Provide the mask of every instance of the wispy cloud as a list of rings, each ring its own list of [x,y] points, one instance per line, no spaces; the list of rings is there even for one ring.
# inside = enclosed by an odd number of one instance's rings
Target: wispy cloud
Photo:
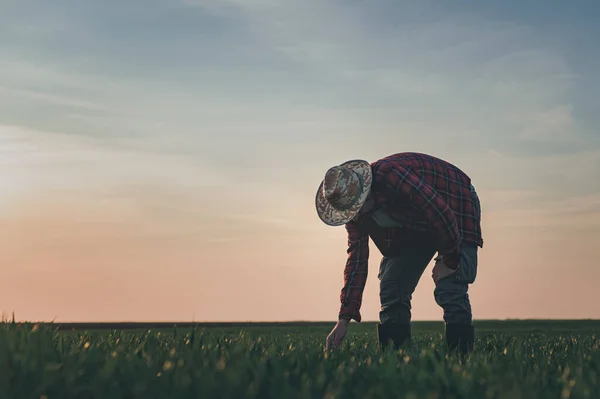
[[[574,119],[572,114],[573,108],[572,104],[565,106],[559,106],[531,115],[530,120],[525,122],[522,132],[522,138],[529,139],[547,141],[567,141],[577,139],[582,137],[577,137],[577,130],[574,123]]]
[[[116,62],[127,70],[133,66],[141,70],[138,77],[109,68],[102,70],[71,56],[51,64],[48,57],[27,55],[28,61],[6,59],[0,66],[13,83],[4,90],[5,119],[12,124],[92,136],[109,145],[131,150],[199,158],[241,185],[260,180],[295,191],[293,180],[283,179],[277,167],[305,181],[305,190],[327,164],[350,157],[376,158],[394,149],[431,152],[463,164],[481,185],[559,192],[580,187],[597,176],[594,156],[584,152],[590,145],[591,136],[582,134],[574,115],[573,90],[578,74],[567,61],[565,50],[552,44],[539,28],[523,22],[494,20],[492,16],[460,9],[447,10],[428,4],[394,6],[381,0],[369,4],[313,1],[255,2],[236,0],[210,2],[190,0],[162,9],[168,15],[157,29],[171,28],[172,47],[181,48],[174,54],[164,41],[141,35],[158,11],[147,10],[133,20],[123,40],[101,25],[84,26],[70,18],[55,18],[53,33],[75,49],[83,45],[64,36],[76,26],[93,49],[112,36],[116,41],[113,53],[101,46],[106,62]],[[141,60],[121,56],[128,40],[155,51],[145,52]],[[186,16],[212,22],[210,33],[187,21],[177,28],[169,24]],[[117,21],[111,12],[96,10],[99,19]],[[13,101],[16,92],[28,105],[17,110]],[[93,10],[77,7],[75,14],[88,18]],[[37,32],[32,32],[26,46],[35,49]],[[301,172],[309,166],[316,172],[309,178]],[[64,107],[58,112],[48,111],[50,105]],[[488,157],[490,150],[504,156]],[[130,4],[121,12],[132,13]],[[311,166],[302,159],[311,158]]]
[[[12,97],[13,101],[16,99],[17,101],[22,100],[37,103],[43,106],[54,105],[63,106],[76,109],[80,108],[88,110],[104,110],[104,108],[93,103],[83,100],[55,94],[50,94],[42,91],[23,89],[13,89],[1,86],[0,87],[0,93]]]
[[[137,184],[180,185],[197,188],[218,186],[221,181],[216,170],[198,160],[166,154],[157,154],[109,145],[94,137],[80,136],[22,128],[13,126],[0,125],[0,139],[2,143],[0,157],[0,162],[3,166],[2,172],[4,181],[18,182],[19,186],[26,186],[34,192],[52,191],[69,189],[87,192],[91,195],[101,195],[112,187],[126,187]]]
[[[506,151],[511,151],[503,144],[507,139],[512,142],[524,140],[522,145],[528,148],[545,139],[580,141],[585,139],[569,119],[573,104],[565,102],[572,92],[576,74],[568,64],[561,49],[549,45],[542,32],[531,26],[514,22],[500,22],[458,10],[443,15],[427,4],[401,9],[410,16],[420,15],[422,19],[404,22],[377,18],[389,7],[389,2],[359,3],[285,2],[275,5],[269,1],[257,4],[240,1],[211,2],[212,6],[203,1],[188,1],[200,7],[212,7],[219,3],[230,12],[237,10],[250,31],[267,46],[302,66],[308,79],[322,82],[339,95],[337,100],[349,108],[375,107],[388,110],[386,116],[390,124],[397,121],[392,118],[400,112],[406,129],[445,129],[448,134],[469,135],[491,147],[500,146]],[[421,108],[436,114],[436,118],[422,119]],[[410,20],[402,14],[400,21]]]

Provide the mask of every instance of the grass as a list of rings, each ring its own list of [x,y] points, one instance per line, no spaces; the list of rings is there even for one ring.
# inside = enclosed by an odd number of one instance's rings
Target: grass
[[[374,323],[353,323],[342,349],[329,353],[324,350],[325,337],[332,327],[331,323],[261,324],[208,324],[170,328],[160,324],[152,326],[120,325],[89,326],[4,323],[0,324],[0,398],[292,398],[446,398],[532,399],[537,398],[600,398],[600,321],[482,321],[477,323],[476,351],[465,360],[446,354],[443,343],[443,324],[416,322],[413,327],[414,337],[411,345],[397,352],[377,353]]]

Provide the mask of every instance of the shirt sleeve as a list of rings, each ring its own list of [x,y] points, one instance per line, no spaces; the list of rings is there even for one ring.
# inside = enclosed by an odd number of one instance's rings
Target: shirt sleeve
[[[341,291],[341,308],[339,314],[339,319],[353,319],[359,323],[361,320],[360,308],[362,303],[362,296],[366,284],[368,273],[369,243],[369,238],[367,230],[363,227],[361,221],[351,221],[345,225],[348,236],[348,247],[347,251],[348,255],[344,271],[344,285]]]
[[[458,264],[458,257],[461,239],[456,216],[448,204],[431,186],[405,166],[400,164],[390,164],[389,167],[382,168],[378,173],[388,200],[393,200],[394,197],[402,196],[403,200],[408,199],[415,208],[422,210],[431,224],[438,238],[440,247],[439,251],[448,267],[456,268]]]

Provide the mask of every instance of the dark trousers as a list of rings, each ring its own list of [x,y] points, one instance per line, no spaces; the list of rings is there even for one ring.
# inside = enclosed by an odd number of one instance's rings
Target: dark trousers
[[[408,324],[411,320],[411,305],[412,295],[425,269],[437,252],[435,242],[432,236],[424,233],[416,233],[406,232],[406,236],[401,238],[395,243],[393,255],[383,257],[381,263],[378,277],[380,281],[380,300],[381,304],[380,319],[381,323]],[[443,310],[445,324],[458,325],[472,325],[472,313],[468,290],[470,284],[474,283],[477,275],[478,259],[478,247],[474,245],[468,245],[462,244],[459,264],[459,269],[456,273],[441,280],[436,284],[434,295],[436,302]],[[472,185],[471,190],[478,219],[481,220],[481,203],[475,189]]]
[[[425,269],[437,252],[435,238],[427,234],[406,231],[397,238],[392,246],[392,251],[386,253],[381,262],[378,277],[380,281],[380,300],[381,304],[380,319],[381,323],[378,327],[380,349],[384,349],[390,339],[397,348],[410,338],[411,306],[412,295]],[[437,282],[434,291],[435,302],[443,309],[443,318],[446,324],[446,341],[450,350],[458,349],[462,354],[473,350],[474,334],[472,311],[468,293],[469,285],[476,281],[478,262],[478,246],[462,244],[459,262],[459,271]],[[481,219],[481,208],[479,198],[473,186],[470,187],[477,213],[477,218]]]
[[[412,295],[425,269],[437,252],[434,245],[423,239],[418,242],[413,241],[411,245],[406,245],[398,249],[396,254],[391,257],[384,257],[381,262],[378,277],[380,281],[380,300],[381,304],[380,319],[381,323],[391,323],[408,324],[411,320],[411,305]],[[448,324],[465,324],[470,325],[472,321],[472,311],[468,291],[469,285],[475,281],[477,272],[478,258],[478,247],[463,245],[457,273],[439,281],[436,285],[434,295],[437,304],[444,310],[444,321]]]

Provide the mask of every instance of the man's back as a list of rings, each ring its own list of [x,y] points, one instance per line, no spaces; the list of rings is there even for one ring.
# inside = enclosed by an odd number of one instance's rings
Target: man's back
[[[463,242],[483,246],[480,222],[479,205],[473,202],[472,187],[470,177],[455,165],[430,155],[413,152],[404,152],[391,155],[372,163],[373,176],[372,191],[377,207],[385,209],[386,213],[394,219],[403,222],[403,227],[425,232],[434,232],[430,218],[427,214],[428,207],[426,201],[434,196],[439,199],[442,208],[447,207],[454,213]],[[440,213],[445,210],[432,207],[428,208]]]

